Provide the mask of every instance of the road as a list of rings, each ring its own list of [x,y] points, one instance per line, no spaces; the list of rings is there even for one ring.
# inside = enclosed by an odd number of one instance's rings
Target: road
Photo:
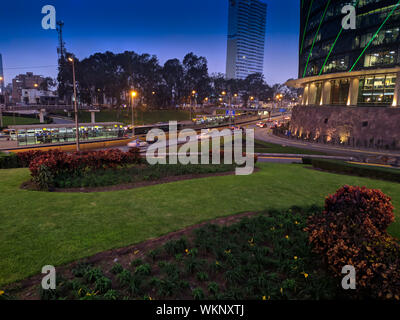
[[[322,152],[328,154],[346,156],[351,156],[357,158],[375,158],[384,156],[391,157],[400,157],[400,152],[381,150],[377,151],[365,149],[357,148],[334,146],[301,141],[278,137],[272,134],[269,129],[265,129],[255,128],[255,138],[267,142],[282,145],[294,147],[310,150]]]

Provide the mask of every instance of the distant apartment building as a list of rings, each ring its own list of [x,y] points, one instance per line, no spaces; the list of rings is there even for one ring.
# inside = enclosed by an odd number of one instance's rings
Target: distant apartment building
[[[56,103],[57,97],[53,92],[49,91],[34,89],[23,89],[22,92],[22,103],[24,104],[28,104],[49,105],[53,105]]]
[[[249,75],[255,73],[263,73],[266,25],[267,5],[261,1],[257,0],[229,0],[228,36],[227,48],[226,77],[229,79],[244,79]]]
[[[43,77],[39,75],[35,75],[31,72],[27,72],[26,74],[21,74],[16,76],[12,81],[12,102],[15,103],[24,103],[23,96],[23,90],[30,89],[35,89],[39,88],[44,79]]]

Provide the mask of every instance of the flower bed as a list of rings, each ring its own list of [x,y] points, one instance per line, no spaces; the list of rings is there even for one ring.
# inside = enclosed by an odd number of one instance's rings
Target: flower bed
[[[199,300],[208,299],[226,300],[243,299],[249,300],[332,299],[339,296],[334,279],[321,269],[322,265],[319,258],[311,252],[307,239],[307,234],[303,231],[306,221],[305,217],[316,209],[312,208],[306,211],[295,208],[280,212],[272,212],[251,218],[242,218],[229,226],[210,224],[189,231],[183,236],[179,236],[152,246],[142,245],[140,250],[133,248],[113,262],[115,254],[110,256],[110,261],[99,261],[91,263],[80,262],[75,264],[66,272],[57,272],[57,290],[44,291],[34,288],[37,296],[43,299],[67,299],[90,300],[107,299],[111,300],[122,299],[195,299]]]

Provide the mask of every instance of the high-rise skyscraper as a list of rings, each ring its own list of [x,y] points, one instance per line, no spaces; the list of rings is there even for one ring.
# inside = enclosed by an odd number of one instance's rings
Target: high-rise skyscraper
[[[226,77],[229,79],[245,79],[249,74],[258,73],[263,73],[264,52],[265,42],[267,4],[257,0],[229,0],[228,38],[227,50]]]
[[[0,94],[3,94],[4,92],[4,76],[3,69],[2,56],[0,53]]]

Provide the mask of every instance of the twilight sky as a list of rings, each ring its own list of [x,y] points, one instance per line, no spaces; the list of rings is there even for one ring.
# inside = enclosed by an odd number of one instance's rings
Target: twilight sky
[[[57,12],[57,19],[65,22],[64,34],[67,50],[74,53],[81,59],[97,52],[111,51],[117,53],[126,50],[157,55],[161,64],[172,58],[182,59],[189,51],[207,58],[210,72],[225,72],[227,34],[228,0],[155,0],[151,1],[135,0],[11,0],[3,1],[0,7],[0,52],[3,56],[3,64],[6,84],[16,75],[30,71],[45,76],[57,77],[57,32],[53,30],[42,30],[41,23],[43,16],[41,10],[44,5],[54,5]],[[298,60],[299,0],[264,0],[268,5],[264,72],[266,80],[269,84],[280,83],[297,76]]]

